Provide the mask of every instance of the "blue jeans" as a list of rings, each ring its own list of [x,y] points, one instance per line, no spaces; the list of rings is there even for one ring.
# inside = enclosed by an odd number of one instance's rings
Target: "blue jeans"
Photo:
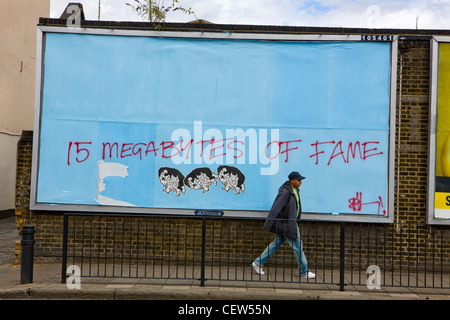
[[[298,265],[299,270],[301,275],[309,272],[307,260],[303,250],[303,245],[301,240],[299,228],[297,226],[297,239],[295,240],[289,239],[280,235],[276,235],[274,240],[268,245],[259,257],[254,260],[254,263],[259,266],[263,266],[268,259],[285,241],[290,245],[293,250],[294,255]]]

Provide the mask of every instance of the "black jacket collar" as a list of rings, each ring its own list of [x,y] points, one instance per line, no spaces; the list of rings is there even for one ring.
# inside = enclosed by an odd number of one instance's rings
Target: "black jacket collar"
[[[291,194],[295,196],[294,191],[293,193],[293,188],[290,184],[289,181],[287,181],[281,186],[279,191],[280,191],[284,188],[288,189],[288,190]]]

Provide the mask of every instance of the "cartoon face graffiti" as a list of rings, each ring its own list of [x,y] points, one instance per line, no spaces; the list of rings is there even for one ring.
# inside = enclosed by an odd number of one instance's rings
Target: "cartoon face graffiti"
[[[245,178],[244,174],[236,167],[223,165],[218,167],[218,179],[225,185],[222,189],[228,192],[230,190],[235,190],[235,196],[241,192],[239,191],[245,192],[245,183],[244,185]]]
[[[173,168],[164,167],[160,167],[158,171],[158,176],[160,181],[166,188],[162,190],[167,193],[174,192],[177,197],[182,193],[185,194],[184,178],[185,178],[183,174],[178,170]]]
[[[205,168],[197,168],[192,171],[188,174],[184,180],[184,184],[190,188],[196,190],[203,190],[203,194],[208,191],[211,184],[217,185],[217,181],[215,179],[219,177],[208,168],[204,167]]]

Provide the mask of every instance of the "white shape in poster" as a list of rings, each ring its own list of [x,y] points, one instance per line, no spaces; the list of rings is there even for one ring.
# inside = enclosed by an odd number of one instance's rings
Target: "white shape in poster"
[[[100,193],[106,189],[106,185],[103,179],[112,176],[116,176],[124,178],[128,176],[128,166],[118,163],[112,163],[114,162],[107,163],[101,159],[98,163],[98,178],[97,193],[97,197],[95,201],[103,205],[128,206],[134,206],[134,205],[126,202],[114,199],[100,195]]]
[[[446,209],[437,209],[436,207],[435,212],[435,218],[438,219],[450,219],[450,210]]]

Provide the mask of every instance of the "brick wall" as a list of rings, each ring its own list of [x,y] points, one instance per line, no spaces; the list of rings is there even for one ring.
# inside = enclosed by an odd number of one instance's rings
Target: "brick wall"
[[[426,204],[428,152],[428,130],[430,59],[430,40],[400,40],[398,51],[398,74],[396,120],[396,137],[395,178],[396,182],[395,207],[396,222],[406,221],[424,223],[426,219]]]
[[[388,248],[401,257],[406,257],[406,250],[411,248],[412,240],[417,242],[417,236],[431,239],[436,235],[428,228],[412,229],[400,227],[404,223],[426,223],[428,146],[430,55],[430,41],[408,37],[399,39],[398,61],[395,156],[395,182],[396,180],[394,215],[395,222],[388,236],[391,240]],[[18,144],[18,157],[16,199],[16,214],[19,231],[23,224],[33,223],[37,229],[36,236],[35,254],[37,259],[52,260],[60,260],[62,250],[62,231],[63,219],[62,212],[29,212],[29,190],[32,150],[31,132],[25,132]],[[334,243],[330,244],[325,235],[335,228],[336,224],[320,223],[319,236],[307,236],[308,229],[314,223],[303,223],[305,249],[308,255],[314,253],[313,248],[328,250],[335,250]],[[262,232],[261,223],[256,228],[254,223],[240,220],[226,219],[223,223],[227,230],[235,230],[247,225],[254,234],[252,254],[258,253],[271,239],[270,234]],[[243,246],[248,246],[248,243],[232,243],[220,244],[209,239],[209,243],[216,252],[224,245],[232,247],[235,252],[244,252]],[[450,259],[450,241],[447,236],[441,244],[439,255],[445,258],[447,264]],[[181,228],[190,232],[198,231],[197,221],[183,218]],[[369,230],[369,235],[377,243],[383,243],[386,234],[376,232],[372,237]],[[352,229],[351,234],[347,230],[346,239],[352,239],[353,233],[358,234],[358,229]],[[448,231],[448,226],[438,227],[434,230]],[[171,248],[176,251],[179,247],[172,243]],[[351,247],[346,250],[351,254],[355,248]],[[424,248],[417,248],[416,252],[421,252]],[[313,228],[317,229],[317,222]],[[156,218],[154,223],[159,223]]]

